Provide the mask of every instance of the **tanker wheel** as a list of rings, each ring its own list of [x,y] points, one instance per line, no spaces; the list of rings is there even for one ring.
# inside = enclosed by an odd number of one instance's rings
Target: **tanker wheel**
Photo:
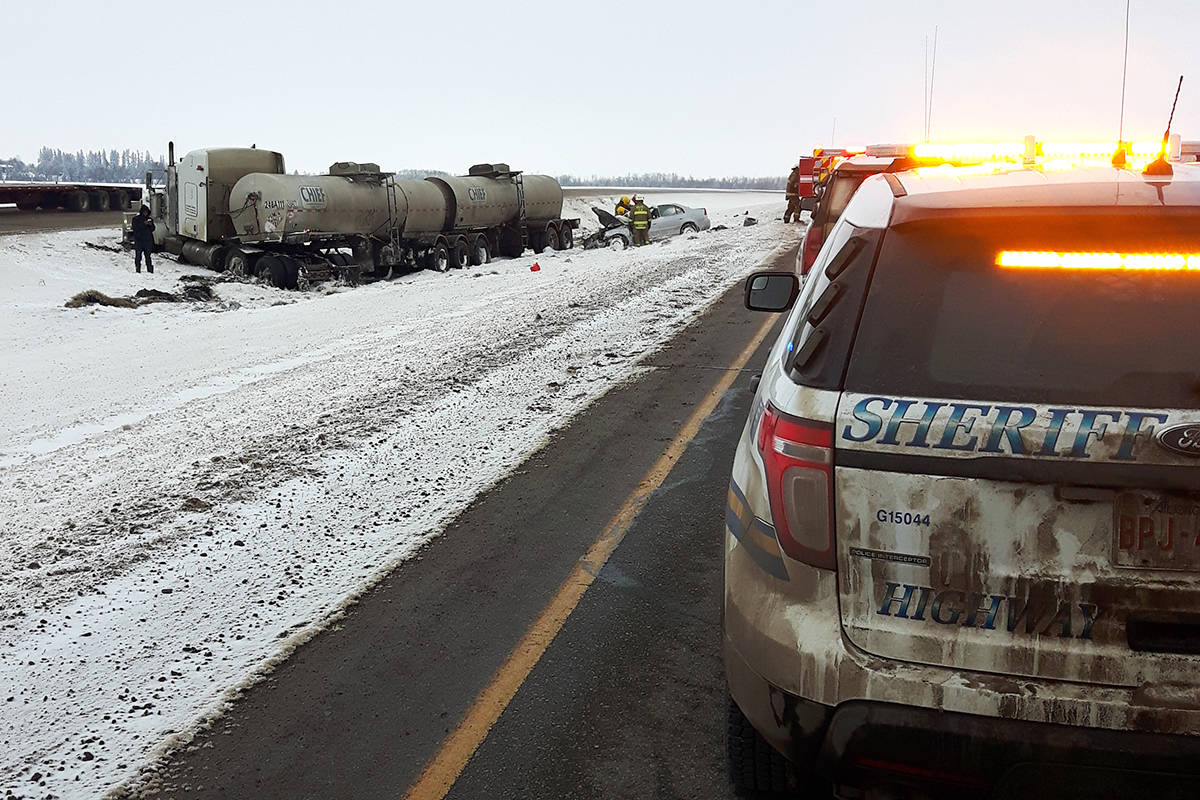
[[[476,238],[475,242],[470,254],[470,264],[473,266],[478,266],[489,263],[491,259],[491,254],[489,245],[486,237],[481,235]]]
[[[91,210],[101,212],[110,210],[110,199],[107,191],[94,191],[89,194],[89,203]]]
[[[524,246],[520,232],[512,228],[505,228],[500,231],[499,248],[500,255],[511,258],[520,257],[524,250]]]
[[[89,198],[87,193],[81,190],[76,190],[68,193],[65,199],[64,205],[69,210],[75,212],[82,212],[88,210],[89,206]]]
[[[449,268],[449,254],[445,243],[438,243],[429,251],[428,260],[428,267],[436,272],[445,273]]]
[[[458,240],[450,251],[450,264],[453,268],[462,269],[466,267],[470,262],[470,250],[465,239]]]
[[[110,208],[114,208],[123,211],[127,210],[129,206],[129,192],[122,190],[110,191]]]
[[[259,276],[276,288],[284,289],[287,285],[287,268],[279,256],[269,254],[261,257],[257,264]]]
[[[551,226],[547,226],[544,231],[540,234],[538,243],[537,252],[543,252],[549,250],[555,250],[559,249],[558,236],[557,231]]]
[[[297,290],[299,283],[299,278],[300,266],[294,259],[285,255],[280,257],[282,263],[285,271],[285,284],[282,288],[290,290]]]
[[[560,239],[561,249],[566,250],[572,249],[574,246],[573,229],[567,225],[564,225],[560,230]]]

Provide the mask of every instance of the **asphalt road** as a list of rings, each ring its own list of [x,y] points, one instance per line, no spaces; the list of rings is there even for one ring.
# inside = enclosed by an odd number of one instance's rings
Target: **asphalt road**
[[[693,412],[765,322],[741,307],[741,286],[734,286],[709,312],[645,362],[653,370],[611,391],[457,519],[444,533],[369,592],[339,625],[311,640],[184,750],[169,756],[154,780],[140,788],[152,796],[223,798],[403,798],[562,584]],[[719,653],[722,519],[733,449],[752,400],[749,384],[773,338],[768,335],[630,525],[626,534],[454,783],[449,798],[732,798],[723,766],[724,682]],[[778,263],[790,266],[794,250]]]
[[[122,221],[122,211],[92,212],[82,212],[78,213],[62,210],[21,211],[13,207],[0,207],[0,235],[9,234],[88,229],[109,227],[120,228]]]

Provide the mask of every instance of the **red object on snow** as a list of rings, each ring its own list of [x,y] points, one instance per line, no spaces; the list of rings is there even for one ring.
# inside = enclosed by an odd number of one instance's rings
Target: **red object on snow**
[[[530,271],[531,271],[535,272],[540,271],[540,266],[538,262],[536,262],[530,267]]]

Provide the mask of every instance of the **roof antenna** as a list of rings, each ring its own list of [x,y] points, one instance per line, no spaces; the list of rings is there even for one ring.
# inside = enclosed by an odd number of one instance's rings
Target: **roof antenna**
[[[936,72],[936,57],[938,26],[935,25],[934,32],[929,75],[928,100],[927,103],[925,125],[925,141],[929,143],[931,136],[931,128],[932,108],[934,93],[934,80]]]
[[[1181,74],[1178,84],[1167,126],[1162,139],[1159,155],[1145,167],[1142,174],[1156,176],[1169,176],[1173,174],[1173,170],[1167,159],[1167,152],[1170,133],[1170,129],[1182,84],[1183,77]]]
[[[1126,166],[1127,160],[1127,149],[1123,137],[1123,122],[1125,99],[1128,52],[1129,30],[1130,0],[1127,1],[1125,20],[1125,38],[1120,111],[1119,132],[1117,147],[1112,156],[1112,166],[1116,168],[1122,168]]]
[[[927,34],[924,41],[923,86],[923,140],[927,145],[929,141],[928,132],[928,115],[929,93],[929,70],[928,66],[929,58],[929,38]]]

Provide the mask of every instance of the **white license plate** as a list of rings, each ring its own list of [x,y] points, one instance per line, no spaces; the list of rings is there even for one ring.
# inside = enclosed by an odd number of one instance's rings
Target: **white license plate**
[[[1154,569],[1200,571],[1200,501],[1181,496],[1147,492],[1121,492],[1114,501],[1114,562],[1117,566]]]

